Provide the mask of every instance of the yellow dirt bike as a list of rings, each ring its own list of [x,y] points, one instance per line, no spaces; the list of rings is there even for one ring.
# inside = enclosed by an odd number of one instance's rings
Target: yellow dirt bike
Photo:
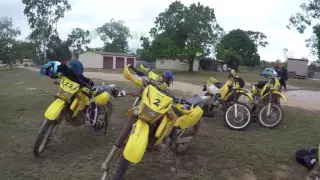
[[[211,78],[203,84],[203,91],[206,91],[205,96],[211,97],[209,104],[205,104],[203,107],[206,117],[212,117],[213,109],[221,105],[224,112],[224,121],[228,128],[234,130],[244,130],[250,124],[251,120],[251,116],[250,109],[247,105],[243,103],[238,101],[240,97],[244,96],[249,99],[249,102],[253,100],[252,96],[246,90],[242,89],[245,83],[242,78],[238,77],[233,69],[229,69],[230,72],[228,76],[228,80],[223,84],[214,78]]]
[[[141,64],[139,67],[140,73],[146,74],[148,75],[146,75],[149,79],[153,79],[151,80],[158,82],[158,86],[156,86],[162,90],[166,90],[169,86],[170,82],[165,82],[162,76],[159,75],[155,73],[150,69]],[[143,74],[139,74],[141,75]]]
[[[132,109],[127,112],[127,115],[132,116],[126,123],[116,140],[114,145],[108,155],[102,166],[103,171],[102,180],[110,179],[117,180],[123,180],[127,169],[130,163],[139,163],[142,159],[146,151],[150,150],[154,147],[161,144],[165,139],[170,138],[170,145],[177,147],[177,144],[187,129],[196,125],[202,117],[203,111],[201,107],[204,100],[199,96],[191,98],[192,104],[187,100],[176,98],[157,88],[158,82],[153,81],[145,76],[140,76],[141,78],[136,78],[130,73],[129,68],[140,74],[136,69],[128,65],[124,70],[124,77],[128,80],[133,82],[137,85],[141,87],[141,91],[140,91]],[[119,161],[114,174],[112,174],[113,165],[118,161]]]
[[[251,110],[255,118],[258,118],[260,125],[267,128],[274,128],[280,125],[282,122],[284,118],[284,113],[283,109],[280,104],[280,99],[286,101],[285,97],[284,96],[279,90],[281,86],[279,80],[275,77],[270,77],[268,81],[260,81],[256,84],[252,84],[251,90],[252,96],[254,100],[251,105]]]
[[[90,124],[96,129],[100,129],[104,128],[104,136],[107,132],[108,121],[111,116],[112,112],[112,105],[110,101],[109,102],[110,96],[106,89],[111,89],[113,94],[117,89],[115,85],[108,85],[108,87],[104,86],[100,89],[98,86],[90,87],[82,87],[77,83],[64,76],[60,77],[59,91],[54,102],[49,106],[45,112],[45,120],[37,137],[34,145],[33,152],[36,157],[39,157],[40,155],[45,149],[49,142],[53,139],[56,132],[62,120],[64,120],[74,125]],[[92,124],[91,110],[96,110],[99,112],[95,112],[95,118],[98,122],[93,125]],[[85,113],[85,120],[82,119],[80,124],[77,118],[80,113]],[[92,107],[96,105],[96,108]]]

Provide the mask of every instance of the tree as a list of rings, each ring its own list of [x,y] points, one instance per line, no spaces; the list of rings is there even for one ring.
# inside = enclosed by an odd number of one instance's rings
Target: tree
[[[226,64],[227,62],[228,67],[229,67],[235,70],[236,71],[238,71],[238,68],[242,61],[242,57],[235,52],[231,50],[222,49],[224,50],[220,51],[218,55],[217,56],[218,59],[221,59],[225,61]]]
[[[104,43],[105,47],[105,51],[121,53],[127,53],[128,51],[128,43],[127,39],[131,37],[130,35],[130,31],[128,27],[124,25],[124,21],[116,21],[115,19],[111,19],[110,22],[106,23],[102,26],[97,28],[97,32]]]
[[[187,7],[183,5],[180,1],[175,1],[169,5],[168,9],[158,15],[155,22],[155,27],[150,30],[150,33],[156,42],[152,42],[151,49],[156,58],[160,58],[167,57],[173,59],[177,57],[181,60],[189,64],[189,72],[193,71],[193,64],[195,59],[206,56],[210,50],[210,46],[217,42],[219,37],[219,33],[222,29],[217,22],[215,16],[214,9],[207,6],[204,6],[199,3],[194,3]],[[164,47],[162,48],[168,48],[159,50],[152,45]]]
[[[74,50],[80,53],[84,52],[83,47],[91,42],[90,35],[90,33],[87,29],[86,31],[80,28],[77,28],[72,30],[71,34],[68,35],[67,44]]]
[[[2,59],[9,64],[11,69],[13,69],[11,53],[12,49],[12,45],[15,43],[15,39],[19,34],[20,36],[21,32],[19,29],[19,28],[14,27],[13,24],[12,19],[7,17],[3,17],[1,18],[0,19],[0,52],[1,56],[5,59]]]
[[[34,47],[33,43],[26,41],[15,41],[12,46],[12,58],[16,60],[19,60],[22,64],[22,60],[25,59],[31,59],[31,58],[33,51],[33,47]]]
[[[136,54],[138,58],[138,59],[143,60],[149,61],[153,61],[155,60],[152,55],[150,49],[151,45],[150,41],[148,37],[140,37],[140,41],[142,41],[141,47],[142,45],[142,49],[137,49]]]
[[[62,61],[66,60],[71,59],[71,53],[69,47],[69,45],[67,41],[62,41],[58,35],[52,35],[48,43],[48,48],[47,50],[48,58],[52,60]]]
[[[46,1],[40,0],[22,0],[22,2],[25,6],[24,13],[27,17],[30,27],[33,32],[30,37],[35,40],[35,42],[41,43],[43,48],[44,56],[44,60],[46,60],[46,43],[52,34],[58,34],[56,29],[59,19],[63,18],[65,13],[71,9],[71,5],[69,4],[68,0],[44,0]]]
[[[312,36],[308,39],[306,39],[306,47],[308,47],[310,49],[311,53],[312,54],[316,56],[318,61],[320,60],[320,25],[318,24],[313,27],[313,32]]]
[[[230,31],[227,35],[224,36],[220,42],[217,47],[217,52],[216,56],[217,58],[223,55],[220,54],[223,54],[225,50],[230,50],[238,54],[242,59],[242,64],[246,66],[252,66],[259,65],[260,61],[260,57],[257,51],[257,47],[247,34],[246,32],[240,29]]]
[[[249,37],[256,45],[258,47],[266,47],[269,43],[266,41],[267,37],[265,34],[257,31],[253,31],[249,30],[250,31],[246,31],[246,33]]]
[[[320,48],[319,44],[320,32],[320,26],[319,24],[313,25],[312,21],[317,20],[319,20],[320,16],[320,0],[310,0],[306,3],[304,3],[300,4],[300,6],[301,12],[298,12],[291,16],[289,20],[289,24],[287,26],[288,29],[295,28],[299,33],[303,34],[308,27],[312,26],[313,31],[313,35],[308,39],[306,41],[306,46],[310,49],[312,54],[317,56],[317,57],[319,61],[320,55],[319,57]]]
[[[177,59],[181,51],[176,43],[170,38],[163,34],[159,34],[154,37],[155,38],[152,42],[148,52],[151,57],[155,57],[161,59]]]

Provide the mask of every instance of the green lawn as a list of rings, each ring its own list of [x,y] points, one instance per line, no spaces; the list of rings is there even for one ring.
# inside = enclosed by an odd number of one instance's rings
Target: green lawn
[[[194,72],[192,73],[184,71],[173,71],[175,77],[177,81],[180,81],[195,84],[200,84],[207,80],[209,77],[213,77],[217,79],[218,80],[223,82],[227,80],[228,73],[224,72]],[[320,90],[320,81],[311,80],[307,79],[296,79],[290,78],[288,82],[287,82],[289,85],[302,87],[300,88],[303,89],[309,89]],[[247,82],[255,82],[260,80],[264,80],[266,79],[262,77],[256,72],[241,72],[237,74]],[[95,72],[116,73],[122,73],[122,69],[85,69],[85,71]],[[164,71],[155,69],[154,71],[158,73],[162,73]]]
[[[33,143],[43,122],[43,114],[46,108],[53,100],[53,88],[52,81],[44,77],[39,77],[39,73],[20,69],[0,70],[0,84],[1,88],[0,95],[0,145],[0,179],[7,180],[33,179],[37,180],[76,179],[98,179],[100,175],[100,167],[122,126],[127,118],[123,115],[132,105],[134,98],[126,97],[120,100],[112,99],[115,112],[111,121],[108,137],[103,137],[100,132],[91,132],[82,126],[76,127],[66,124],[62,125],[58,136],[59,142],[54,142],[46,152],[44,158],[34,158],[32,152]],[[294,108],[285,108],[285,121],[279,128],[272,130],[262,128],[253,123],[245,132],[237,132],[228,130],[223,124],[221,115],[218,111],[215,118],[203,120],[200,133],[191,145],[187,155],[177,157],[178,174],[180,180],[244,179],[250,180],[250,176],[254,176],[258,179],[282,179],[301,180],[307,174],[307,170],[295,163],[294,156],[295,150],[316,145],[320,141],[318,136],[320,124],[318,113]],[[175,175],[170,170],[173,165],[172,161],[167,158],[163,159],[156,153],[146,154],[141,164],[130,166],[130,170],[127,175],[129,180],[155,180],[172,179]],[[137,89],[129,83],[116,83],[130,91]]]

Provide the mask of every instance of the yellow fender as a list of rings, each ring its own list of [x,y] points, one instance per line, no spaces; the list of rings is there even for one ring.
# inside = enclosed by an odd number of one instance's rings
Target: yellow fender
[[[65,101],[59,98],[57,98],[47,109],[44,115],[46,119],[51,120],[56,120],[58,117],[61,111],[65,105]]]
[[[277,95],[275,96],[280,96],[280,99],[281,97],[284,101],[285,103],[286,101],[286,100],[284,96],[279,92],[277,91],[273,91],[272,94]],[[266,93],[268,94],[265,94],[262,98],[262,99],[269,95],[271,93]]]
[[[124,158],[132,163],[137,163],[141,161],[146,150],[147,144],[148,144],[149,126],[146,122],[141,120],[142,119],[138,119],[136,123],[133,125],[131,133],[124,149],[123,154]]]
[[[249,98],[250,102],[254,101],[253,100],[252,96],[246,91],[242,89],[238,89],[237,91],[236,89],[236,93],[238,93],[243,94]],[[231,92],[223,99],[226,100],[230,97],[232,97],[233,92]]]
[[[253,101],[253,99],[251,95],[246,91],[242,89],[236,91],[239,92],[243,94],[248,97],[251,102]]]

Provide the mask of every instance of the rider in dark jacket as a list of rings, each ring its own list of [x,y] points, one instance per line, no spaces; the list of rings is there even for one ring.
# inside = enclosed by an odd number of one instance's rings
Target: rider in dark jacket
[[[285,75],[285,71],[284,67],[281,67],[281,62],[280,60],[276,60],[274,70],[275,68],[275,70],[280,78],[279,83],[280,81],[280,85],[284,87],[284,88],[286,92],[286,82]]]

